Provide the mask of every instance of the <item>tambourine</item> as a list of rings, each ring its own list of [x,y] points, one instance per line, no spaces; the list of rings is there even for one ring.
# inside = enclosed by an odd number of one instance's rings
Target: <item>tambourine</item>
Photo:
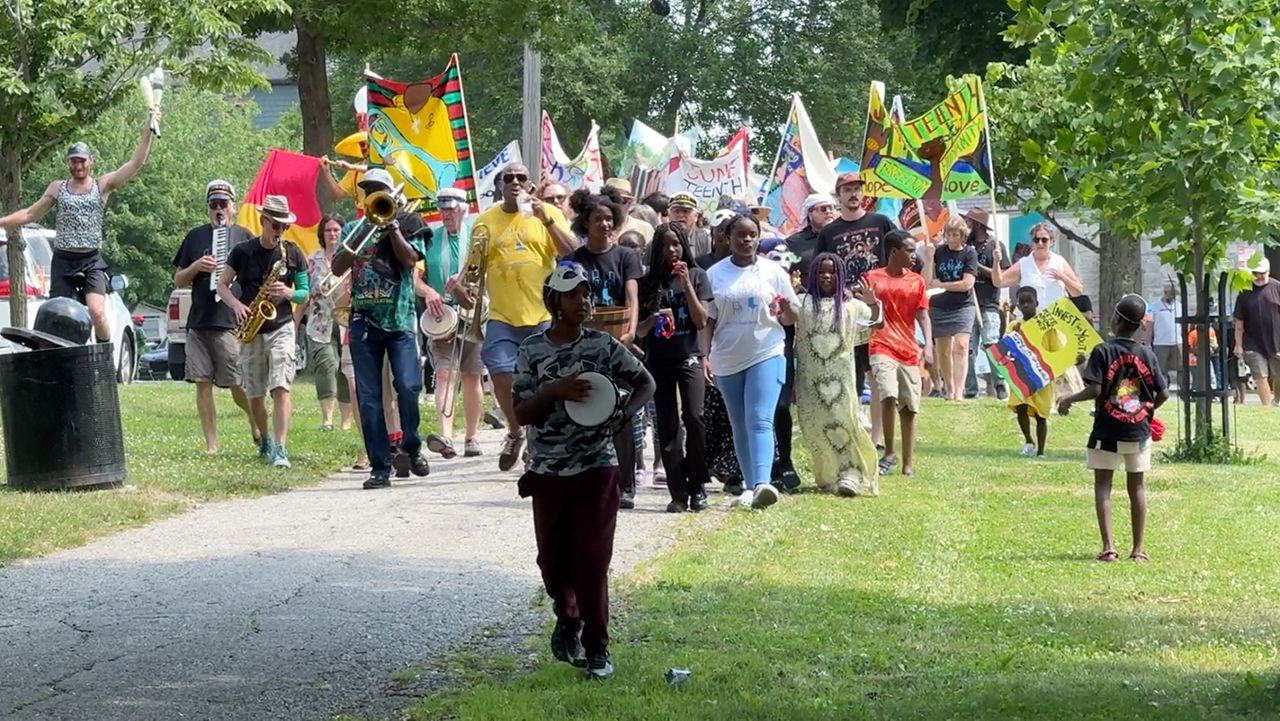
[[[565,400],[564,404],[566,413],[575,424],[588,429],[606,430],[622,413],[626,395],[606,376],[597,372],[584,372],[577,376],[578,380],[587,381],[592,387],[586,398],[580,401]]]
[[[432,341],[447,341],[453,338],[457,331],[459,323],[459,314],[452,306],[444,305],[442,315],[434,316],[429,309],[424,310],[419,319],[419,326],[423,333]]]

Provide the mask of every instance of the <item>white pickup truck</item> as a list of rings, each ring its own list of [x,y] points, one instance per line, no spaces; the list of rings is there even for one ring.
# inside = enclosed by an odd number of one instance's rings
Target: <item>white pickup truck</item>
[[[40,306],[48,296],[52,254],[51,243],[55,232],[33,224],[22,228],[22,237],[26,244],[27,326],[32,326]],[[139,354],[139,334],[133,323],[132,315],[117,292],[108,292],[106,298],[111,320],[112,338],[119,383],[129,383],[134,380]],[[0,231],[0,324],[8,325],[10,320],[9,295],[10,270],[8,266],[5,231]],[[8,340],[0,338],[0,353],[12,352],[13,348]]]
[[[185,376],[185,350],[187,318],[191,305],[191,288],[175,288],[170,295],[167,311],[168,365],[170,377],[174,380],[183,380]]]

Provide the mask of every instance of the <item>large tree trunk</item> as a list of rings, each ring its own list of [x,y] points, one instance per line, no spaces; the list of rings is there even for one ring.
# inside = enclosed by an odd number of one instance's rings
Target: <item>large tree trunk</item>
[[[327,77],[327,59],[325,38],[322,31],[314,24],[301,18],[295,17],[297,66],[296,67],[303,132],[303,150],[307,155],[320,156],[330,153],[333,143],[332,117]]]
[[[1099,292],[1094,304],[1096,318],[1100,318],[1104,331],[1108,325],[1112,310],[1126,293],[1137,292],[1142,289],[1141,266],[1141,241],[1130,234],[1114,230],[1104,221],[1099,230]]]
[[[9,325],[13,327],[27,327],[27,306],[25,265],[25,248],[20,229],[7,236],[6,253],[10,285],[10,312]],[[0,215],[11,212],[20,206],[22,189],[22,162],[17,147],[11,147],[0,150]]]

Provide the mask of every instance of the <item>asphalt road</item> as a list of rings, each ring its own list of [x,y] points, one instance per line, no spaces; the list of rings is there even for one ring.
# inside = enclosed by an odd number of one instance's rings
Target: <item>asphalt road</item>
[[[345,713],[384,719],[412,701],[392,678],[407,668],[446,658],[486,635],[539,633],[547,611],[534,607],[540,594],[529,504],[515,494],[515,474],[499,474],[495,463],[499,432],[487,432],[483,458],[433,461],[433,475],[377,491],[360,490],[361,475],[342,474],[317,487],[251,500],[219,503],[82,547],[0,569],[0,718],[8,721],[92,719],[96,721],[322,719]],[[613,571],[622,571],[668,544],[675,517],[662,512],[667,500],[664,490],[643,489],[636,509],[620,515]]]

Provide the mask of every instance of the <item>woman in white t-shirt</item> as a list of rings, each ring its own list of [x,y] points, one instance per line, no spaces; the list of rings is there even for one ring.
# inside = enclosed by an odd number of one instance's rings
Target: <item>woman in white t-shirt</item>
[[[1000,268],[1000,256],[1004,253],[998,242],[993,247],[992,282],[999,288],[1031,287],[1036,289],[1039,305],[1042,310],[1064,297],[1075,297],[1083,294],[1083,284],[1069,263],[1052,249],[1056,241],[1056,233],[1049,223],[1039,223],[1031,230],[1032,253],[1005,269]]]
[[[725,233],[729,240],[730,255],[708,270],[715,298],[708,304],[710,349],[707,367],[725,401],[733,431],[735,449],[744,477],[744,489],[735,504],[763,508],[777,502],[779,493],[771,484],[771,470],[775,453],[774,414],[785,378],[785,332],[782,326],[795,324],[799,302],[787,273],[777,263],[757,255],[761,228],[758,220],[748,215],[737,215],[726,222]]]

